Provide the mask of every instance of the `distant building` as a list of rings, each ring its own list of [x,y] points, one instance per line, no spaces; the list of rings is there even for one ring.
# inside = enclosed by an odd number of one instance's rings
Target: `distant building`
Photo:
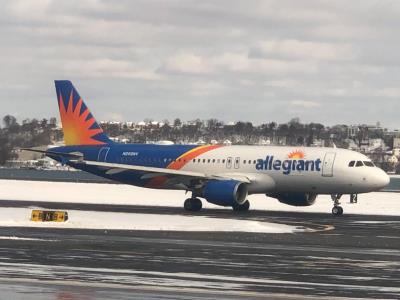
[[[358,145],[355,143],[353,139],[346,139],[345,141],[348,145],[348,149],[356,151],[360,150],[359,149]]]
[[[174,145],[174,142],[173,141],[165,140],[160,140],[162,141],[158,141],[153,144],[162,145]]]
[[[222,143],[226,146],[228,146],[232,145],[232,142],[230,140],[226,140]]]
[[[127,144],[131,142],[131,140],[127,138],[123,138],[119,141],[122,143]]]
[[[400,158],[400,148],[393,148],[392,153],[393,155],[399,158]]]
[[[378,151],[382,151],[386,150],[386,146],[383,140],[379,138],[377,139],[362,140],[360,149],[361,151],[366,153]]]
[[[396,164],[398,163],[398,159],[394,154],[393,156],[389,156],[387,160],[387,161],[392,164]]]
[[[311,145],[309,146],[314,147],[324,147],[325,145],[325,141],[322,139],[314,139]]]
[[[348,137],[354,138],[355,137],[356,137],[359,131],[359,126],[353,125],[352,125],[348,127]]]
[[[400,148],[400,137],[394,137],[393,140],[393,148]]]

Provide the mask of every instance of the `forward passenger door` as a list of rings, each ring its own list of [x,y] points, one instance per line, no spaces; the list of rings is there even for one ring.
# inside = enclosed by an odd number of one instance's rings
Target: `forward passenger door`
[[[333,169],[336,153],[334,152],[327,152],[325,155],[322,167],[322,176],[327,177],[333,177]]]

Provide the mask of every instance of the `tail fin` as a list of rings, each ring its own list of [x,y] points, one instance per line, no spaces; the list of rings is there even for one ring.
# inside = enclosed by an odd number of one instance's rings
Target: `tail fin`
[[[64,80],[56,80],[55,83],[60,114],[64,135],[64,140],[66,145],[95,145],[110,144],[112,142],[103,131],[97,122],[70,81]]]

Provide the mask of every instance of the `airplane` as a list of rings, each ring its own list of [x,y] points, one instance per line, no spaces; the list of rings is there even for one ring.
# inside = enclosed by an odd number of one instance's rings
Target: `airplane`
[[[112,141],[103,131],[71,82],[67,80],[56,80],[55,85],[64,137],[65,146],[44,150],[24,149],[43,153],[47,156],[65,165],[122,183],[146,188],[182,190],[191,193],[191,197],[184,201],[184,209],[193,212],[201,210],[202,204],[201,198],[218,206],[231,207],[235,211],[248,211],[250,206],[248,196],[254,194],[264,194],[288,205],[297,206],[309,206],[314,204],[318,195],[330,194],[333,202],[332,215],[339,216],[343,214],[343,209],[340,205],[341,196],[348,193],[352,200],[356,200],[358,194],[380,190],[388,184],[390,180],[388,175],[374,164],[367,156],[357,152],[339,148],[315,147],[219,145],[188,145],[122,144]]]

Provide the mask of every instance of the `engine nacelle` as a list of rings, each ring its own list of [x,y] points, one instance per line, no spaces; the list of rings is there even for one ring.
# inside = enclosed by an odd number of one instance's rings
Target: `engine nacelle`
[[[217,205],[224,206],[231,206],[235,204],[243,204],[246,200],[248,193],[248,191],[246,183],[234,180],[211,180],[207,182],[203,188],[202,196],[209,202]]]
[[[317,197],[317,194],[307,193],[294,193],[288,192],[286,193],[279,193],[267,194],[267,196],[275,198],[279,200],[279,202],[289,205],[294,206],[310,206],[314,204]]]

